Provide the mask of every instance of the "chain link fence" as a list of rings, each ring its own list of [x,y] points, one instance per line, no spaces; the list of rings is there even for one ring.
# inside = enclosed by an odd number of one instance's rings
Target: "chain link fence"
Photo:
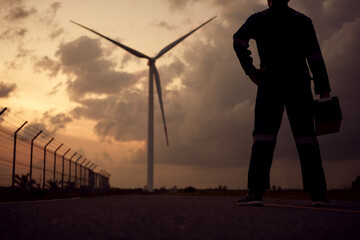
[[[34,188],[48,190],[71,190],[75,191],[84,189],[96,191],[97,190],[108,190],[110,187],[109,182],[110,174],[103,170],[95,172],[97,165],[75,151],[51,137],[42,130],[38,129],[34,124],[29,124],[13,114],[5,108],[0,111],[0,187],[17,187],[29,189]]]

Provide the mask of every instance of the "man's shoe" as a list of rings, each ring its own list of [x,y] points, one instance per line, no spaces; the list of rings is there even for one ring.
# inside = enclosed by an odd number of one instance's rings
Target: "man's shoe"
[[[330,201],[327,198],[325,193],[320,193],[322,194],[311,194],[312,200],[312,206],[315,207],[321,207],[328,206],[330,205]]]
[[[326,199],[322,199],[324,200],[313,200],[312,203],[312,207],[325,207],[330,205],[330,201]]]
[[[264,206],[262,199],[262,196],[261,196],[254,194],[249,194],[244,197],[243,197],[237,202],[237,206]]]

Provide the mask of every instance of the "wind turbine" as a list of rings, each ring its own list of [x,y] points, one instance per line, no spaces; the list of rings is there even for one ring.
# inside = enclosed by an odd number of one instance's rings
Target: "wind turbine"
[[[155,76],[155,81],[161,110],[162,118],[164,126],[165,136],[168,147],[169,145],[168,136],[164,111],[160,79],[159,74],[156,68],[155,64],[156,60],[174,47],[190,35],[217,17],[215,16],[180,38],[165,47],[154,57],[150,57],[129,47],[122,44],[93,30],[73,21],[69,21],[94,33],[107,40],[130,53],[140,58],[148,59],[149,73],[149,96],[148,119],[148,139],[147,144],[148,158],[147,181],[147,190],[152,193],[153,190],[153,175],[154,153],[154,103],[153,82]]]

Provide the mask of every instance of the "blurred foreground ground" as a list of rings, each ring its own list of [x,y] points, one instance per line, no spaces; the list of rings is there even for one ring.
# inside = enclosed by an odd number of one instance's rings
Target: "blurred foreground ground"
[[[360,202],[352,202],[336,201],[327,209],[318,209],[309,207],[311,202],[307,200],[283,200],[272,198],[265,199],[266,207],[236,207],[238,197],[228,196],[189,196],[167,195],[118,195],[105,197],[94,197],[31,202],[0,203],[0,231],[2,240],[9,239],[318,239],[360,239],[360,232],[358,228],[360,223]]]
[[[0,202],[9,202],[26,201],[43,200],[82,197],[87,197],[117,195],[142,195],[146,196],[151,195],[189,196],[226,196],[239,197],[247,195],[247,190],[230,190],[222,188],[204,189],[196,189],[192,187],[188,187],[183,189],[167,189],[163,188],[159,189],[155,189],[153,193],[149,193],[141,189],[126,189],[114,188],[96,191],[86,188],[81,189],[65,190],[60,189],[54,190],[31,189],[15,188],[9,188],[0,187]],[[265,197],[268,198],[302,200],[310,200],[309,195],[303,191],[298,189],[288,189],[284,190],[270,190],[266,192]],[[340,189],[338,190],[331,190],[327,191],[328,198],[333,201],[360,201],[360,189]]]

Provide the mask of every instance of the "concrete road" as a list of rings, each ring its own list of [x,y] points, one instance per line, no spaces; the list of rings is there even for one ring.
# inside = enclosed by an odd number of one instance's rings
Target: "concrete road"
[[[330,209],[317,209],[309,207],[311,202],[275,200],[266,199],[267,206],[261,207],[236,207],[237,198],[231,197],[210,197],[206,196],[194,197],[166,196],[150,195],[152,196],[118,196],[35,202],[0,204],[0,240],[10,239],[14,240],[19,239],[122,239],[281,239],[338,239],[360,239],[360,202],[342,203],[336,201]]]

